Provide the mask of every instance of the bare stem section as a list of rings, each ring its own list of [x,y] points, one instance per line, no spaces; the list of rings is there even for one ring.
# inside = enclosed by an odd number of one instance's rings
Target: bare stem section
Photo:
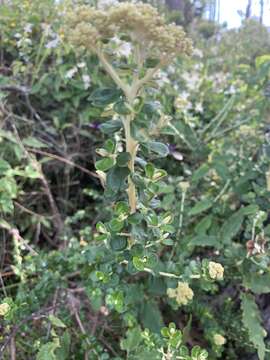
[[[127,191],[128,197],[131,213],[135,213],[137,204],[136,188],[131,176],[134,172],[134,167],[136,155],[138,147],[138,142],[132,137],[131,132],[131,123],[134,118],[134,113],[123,118],[123,122],[125,133],[126,150],[130,155],[130,159],[128,164],[131,174],[128,178],[128,187]],[[102,52],[103,51],[98,51],[97,54],[103,66],[114,81],[123,91],[128,101],[130,106],[132,107],[133,102],[136,97],[140,87],[144,84],[135,82],[129,87],[119,76],[117,72],[111,65]]]
[[[130,116],[131,117],[127,117],[124,121],[125,136],[126,144],[126,150],[130,155],[130,160],[128,165],[132,175],[133,172],[134,174],[134,169],[135,159],[137,151],[138,146],[138,142],[132,138],[130,128],[132,117]],[[135,184],[134,184],[132,180],[131,175],[129,175],[128,180],[128,188],[127,190],[130,208],[132,213],[136,212],[136,205],[137,201]]]

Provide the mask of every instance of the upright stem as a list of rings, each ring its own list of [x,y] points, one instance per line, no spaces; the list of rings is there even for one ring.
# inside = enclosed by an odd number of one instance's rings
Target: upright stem
[[[128,164],[131,173],[134,173],[134,166],[137,149],[138,145],[137,141],[132,138],[130,128],[133,118],[131,115],[126,117],[124,121],[124,125],[126,144],[126,150],[130,155],[130,160]],[[135,213],[136,211],[136,205],[137,201],[136,196],[136,190],[135,185],[132,180],[130,175],[129,174],[128,181],[128,188],[127,190],[129,202],[131,213]]]
[[[127,100],[132,107],[134,99],[135,99],[138,93],[145,83],[151,79],[160,66],[160,64],[153,69],[148,71],[144,78],[140,79],[135,78],[132,85],[126,84],[120,77],[117,72],[110,63],[106,57],[102,50],[98,50],[97,54],[103,66],[107,72],[118,86],[120,88],[121,88],[125,95]],[[130,155],[130,160],[128,164],[131,174],[135,173],[134,172],[134,166],[136,154],[138,147],[138,142],[132,137],[131,132],[131,123],[134,118],[134,114],[132,114],[127,116],[123,121],[125,133],[126,146],[126,150]],[[128,180],[128,187],[127,191],[131,213],[135,213],[136,211],[137,200],[136,195],[136,189],[135,185],[132,180],[131,175],[129,175]],[[139,51],[138,52],[138,60],[140,56]]]

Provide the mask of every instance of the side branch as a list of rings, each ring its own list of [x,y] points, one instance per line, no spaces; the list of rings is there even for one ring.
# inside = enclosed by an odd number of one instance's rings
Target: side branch
[[[130,89],[128,85],[125,84],[119,76],[116,71],[110,63],[102,51],[97,51],[97,54],[103,66],[107,72],[118,86],[122,89],[126,96],[130,93]]]

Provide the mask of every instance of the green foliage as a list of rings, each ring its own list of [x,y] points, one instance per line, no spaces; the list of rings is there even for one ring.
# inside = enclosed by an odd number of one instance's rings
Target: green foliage
[[[257,306],[255,300],[253,296],[248,294],[242,294],[242,302],[243,318],[243,322],[244,326],[248,329],[250,341],[254,344],[258,351],[259,360],[263,360],[265,357],[265,347],[264,338],[266,335],[265,331],[261,324],[262,320]]]
[[[209,40],[196,38],[197,45],[202,47],[191,59],[177,60],[146,81],[131,102],[96,57],[71,49],[62,31],[63,7],[49,0],[41,1],[17,1],[0,6],[0,62],[0,224],[1,230],[0,257],[0,319],[1,325],[0,358],[10,359],[10,335],[15,331],[16,355],[18,359],[84,359],[99,360],[180,358],[185,360],[248,359],[258,353],[260,359],[266,359],[269,349],[267,316],[269,291],[269,189],[270,150],[268,135],[269,109],[269,40],[264,28],[254,23],[246,23],[237,31],[223,32],[217,51],[213,36]],[[140,80],[158,65],[157,59],[149,58],[136,70],[135,52],[123,52],[130,38],[123,38],[110,45],[104,40],[107,58],[121,79],[130,87],[134,79]],[[180,305],[183,294],[175,293],[179,283],[187,284],[194,295],[185,305]],[[224,269],[224,276],[219,278],[209,267],[214,261],[217,270]],[[135,186],[136,209],[131,209],[130,197]],[[208,28],[201,22],[201,30],[210,35],[219,29]],[[250,34],[260,42],[250,40]],[[131,117],[131,127],[126,127]]]

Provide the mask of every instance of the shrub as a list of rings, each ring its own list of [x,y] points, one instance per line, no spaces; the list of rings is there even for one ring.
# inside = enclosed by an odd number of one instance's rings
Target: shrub
[[[191,53],[190,42],[181,28],[166,24],[154,9],[147,5],[122,4],[104,11],[77,5],[71,12],[50,2],[14,2],[11,7],[2,6],[0,27],[5,30],[5,42],[1,41],[1,125],[0,199],[3,242],[1,255],[4,266],[0,279],[3,284],[0,304],[1,336],[0,355],[8,360],[16,350],[17,359],[150,359],[180,358],[185,359],[245,359],[257,352],[260,359],[267,359],[267,302],[269,290],[268,222],[269,194],[269,144],[264,122],[269,113],[268,87],[270,63],[268,56],[258,57],[253,65],[234,63],[232,72],[225,72],[220,55],[211,52],[205,57],[197,50],[192,58],[177,56]]]

